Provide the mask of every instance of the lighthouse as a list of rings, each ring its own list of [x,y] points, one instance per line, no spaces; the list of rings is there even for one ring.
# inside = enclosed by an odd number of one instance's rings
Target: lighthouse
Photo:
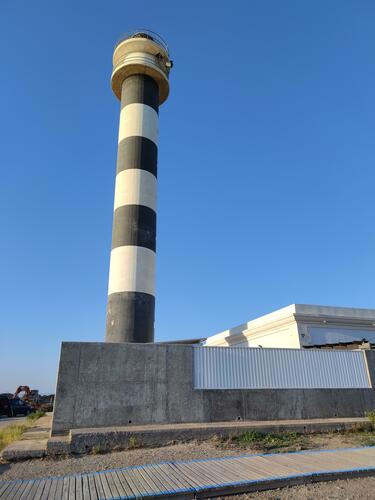
[[[110,262],[106,324],[106,342],[153,342],[154,338],[156,243],[156,224],[157,164],[159,107],[169,96],[169,71],[172,66],[167,45],[159,36],[151,32],[139,31],[124,38],[115,46],[113,57],[113,70],[111,80],[112,90],[121,103],[119,126],[117,164],[115,185],[112,242]]]

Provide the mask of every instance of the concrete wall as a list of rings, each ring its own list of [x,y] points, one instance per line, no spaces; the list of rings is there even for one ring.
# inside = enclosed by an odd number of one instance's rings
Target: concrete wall
[[[375,409],[375,389],[321,389],[193,390],[193,347],[182,345],[87,343],[66,342],[62,344],[52,429],[53,435],[66,432],[73,428],[123,426],[132,424],[227,421],[240,420],[265,420],[363,416],[365,410]],[[369,374],[375,387],[375,352],[368,351],[366,355],[369,362]]]

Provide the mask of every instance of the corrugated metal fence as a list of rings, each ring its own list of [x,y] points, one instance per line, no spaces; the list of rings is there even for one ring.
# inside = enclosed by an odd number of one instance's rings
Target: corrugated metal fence
[[[195,347],[194,352],[194,388],[199,389],[253,389],[346,388],[371,388],[365,353],[362,351],[307,350],[299,349],[208,347]]]

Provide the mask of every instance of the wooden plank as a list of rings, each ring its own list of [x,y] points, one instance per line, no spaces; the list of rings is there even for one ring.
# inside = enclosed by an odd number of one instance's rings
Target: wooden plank
[[[0,498],[6,500],[14,499],[18,493],[18,492],[22,487],[23,486],[21,481],[16,480],[9,483],[7,490],[4,493],[0,495]]]
[[[28,481],[21,481],[19,485],[20,486],[14,493],[12,497],[9,497],[15,500],[19,500],[24,492],[28,485]],[[8,499],[6,498],[8,498],[6,495],[2,495],[0,492],[0,498]]]
[[[83,475],[82,478],[82,496],[83,500],[91,500],[88,477],[87,475]]]
[[[126,497],[130,499],[135,497],[133,490],[132,490],[130,485],[122,471],[116,470],[118,471],[114,471],[118,478],[121,484],[121,485],[125,492]]]
[[[326,471],[339,470],[348,469],[352,468],[349,463],[340,457],[334,456],[330,453],[322,453],[319,457],[315,456],[313,458],[310,454],[307,458],[307,456],[303,459],[304,463],[309,463],[315,466],[315,472]]]
[[[135,478],[137,482],[138,487],[140,490],[142,495],[145,495],[150,496],[152,493],[152,489],[149,483],[146,479],[144,474],[142,474],[142,467],[140,466],[135,470],[136,474]]]
[[[31,482],[32,485],[30,489],[26,498],[29,500],[30,499],[34,499],[35,494],[38,488],[40,481],[41,480],[35,480]]]
[[[293,470],[295,474],[304,473],[314,472],[314,467],[310,464],[308,464],[305,460],[301,460],[297,461],[296,459],[289,456],[281,456],[281,453],[279,457],[278,455],[273,456],[273,461],[281,465],[285,465],[289,467]]]
[[[159,489],[159,492],[164,492],[175,491],[174,485],[170,484],[165,481],[165,474],[155,465],[143,467],[146,474],[153,486]]]
[[[190,469],[193,472],[203,478],[202,481],[204,485],[218,485],[223,483],[222,477],[213,475],[210,469],[208,472],[201,467],[199,462],[193,462],[191,463],[186,464]]]
[[[150,473],[147,472],[147,468],[143,467],[139,468],[141,469],[138,469],[139,474],[143,477],[143,479],[148,485],[150,489],[150,492],[154,493],[156,495],[160,494],[160,492],[164,490],[164,487],[158,482],[158,478],[150,470]]]
[[[112,494],[107,480],[106,473],[98,473],[97,476],[99,476],[100,480],[101,480],[106,499],[112,499],[115,497]]]
[[[357,453],[362,455],[365,456],[369,456],[373,458],[375,461],[375,447],[362,447],[364,448],[351,450],[353,453],[357,454]]]
[[[240,481],[247,480],[249,476],[249,469],[244,467],[240,462],[228,462],[223,460],[217,461],[212,460],[208,462],[213,469],[221,476],[224,481],[229,482]]]
[[[266,479],[273,477],[277,477],[284,474],[290,474],[290,471],[287,472],[284,467],[281,471],[281,466],[277,465],[276,469],[274,469],[268,460],[264,460],[262,456],[257,456],[250,459],[245,456],[242,462],[244,467],[250,471],[251,469],[255,473],[260,473]]]
[[[287,476],[293,474],[293,470],[288,467],[284,465],[277,464],[277,463],[272,461],[272,457],[268,458],[264,456],[257,456],[256,459],[256,464],[263,468],[262,469],[271,476]]]
[[[335,462],[330,461],[335,457],[324,459],[320,456],[313,459],[309,454],[304,455],[304,454],[294,456],[283,456],[274,456],[274,461],[282,461],[289,462],[300,472],[316,472],[322,469],[323,464],[331,469],[336,463],[338,463],[336,458]],[[372,465],[365,460],[362,461],[360,456],[356,456],[355,458],[350,458],[349,455],[344,455],[340,454],[339,459],[343,465],[342,469],[365,468]]]
[[[238,476],[239,477],[243,478],[244,474],[247,474],[247,468],[239,461],[237,457],[230,457],[232,458],[225,459],[211,460],[206,462],[213,466],[216,466],[219,470],[223,472],[227,471]]]
[[[176,469],[183,477],[194,485],[194,487],[200,487],[201,485],[207,481],[207,479],[194,471],[193,472],[187,463],[176,463],[175,465]]]
[[[179,490],[179,484],[175,481],[174,477],[169,474],[169,470],[165,470],[167,469],[162,465],[164,464],[155,464],[152,471],[155,477],[159,479],[159,481],[163,486],[162,492],[163,491],[176,492],[176,490]]]
[[[39,484],[34,496],[34,500],[40,500],[43,493],[43,491],[45,487],[48,480],[41,480],[39,483]]]
[[[118,476],[115,471],[108,471],[107,474],[111,476],[111,481],[113,481],[115,485],[118,497],[126,497],[127,495],[125,488],[122,485],[120,481]],[[112,492],[112,488],[111,486],[111,490]]]
[[[159,466],[164,467],[164,465],[167,469],[167,474],[168,474],[173,477],[180,488],[184,488],[192,490],[196,491],[195,490],[194,485],[191,484],[185,477],[180,474],[179,473],[175,467],[170,463],[166,463]]]
[[[225,466],[225,464],[221,464],[215,461],[211,461],[207,462],[199,462],[199,466],[202,468],[212,472],[222,483],[227,483],[237,481],[243,481],[243,474],[239,474],[238,471],[234,472],[228,470]]]
[[[322,470],[330,470],[333,468],[338,468],[334,465],[338,465],[338,458],[341,464],[339,468],[347,468],[347,462],[336,456],[336,457],[329,453],[323,453],[318,456],[315,454],[304,454],[300,456],[299,461],[300,463],[314,468],[316,472]],[[297,456],[294,460],[298,460]]]
[[[182,473],[177,466],[178,465],[174,462],[169,462],[168,464],[173,471],[173,477],[177,477],[179,481],[183,481],[193,490],[191,491],[196,491],[196,489],[197,483]]]
[[[314,454],[307,454],[302,456],[304,457],[300,459],[300,462],[307,466],[311,467],[314,471],[318,471],[322,469],[322,466],[324,470],[324,466],[322,465],[322,461],[320,456],[316,456],[315,452]]]
[[[75,492],[75,483],[76,479],[75,476],[70,476],[69,481],[69,491],[68,495],[69,500],[75,500],[76,497]]]
[[[267,479],[273,476],[275,474],[270,473],[268,469],[263,467],[263,465],[255,460],[248,460],[244,458],[243,461],[240,459],[244,468],[247,472],[247,476],[248,480],[256,480]],[[254,459],[256,458],[258,457],[254,457]]]
[[[226,466],[230,471],[232,467],[236,471],[238,471],[245,480],[251,481],[256,480],[263,476],[264,472],[259,470],[259,465],[261,464],[255,462],[255,457],[248,458],[246,457],[238,457],[235,462],[232,463],[232,461],[228,464],[224,463],[225,468]]]
[[[365,466],[369,467],[374,465],[375,461],[374,457],[370,457],[370,456],[367,457],[360,454],[350,453],[340,453],[339,458],[342,460],[344,460],[351,465],[351,468],[353,468]]]
[[[62,477],[57,480],[56,490],[55,491],[55,495],[54,499],[56,500],[60,500],[62,498],[64,482],[64,478]]]
[[[223,484],[228,482],[227,480],[223,478],[223,475],[218,472],[215,468],[213,464],[208,462],[197,462],[194,464],[198,469],[198,470],[204,473],[216,483],[214,484]],[[232,482],[236,479],[232,473],[231,483]]]
[[[178,489],[182,489],[191,490],[193,487],[184,477],[177,473],[176,469],[173,467],[171,463],[166,463],[164,464],[159,464],[159,468],[162,469],[166,468],[165,469],[167,476],[172,478],[177,486]]]
[[[173,463],[172,465],[175,469],[177,472],[177,474],[181,475],[184,479],[190,483],[192,487],[200,487],[201,485],[201,480],[193,474],[192,473],[189,469],[185,467],[185,463]]]
[[[257,463],[258,458],[257,454],[253,456],[240,456],[229,460],[228,463],[229,465],[232,464],[234,468],[235,467],[242,472],[246,473],[249,469],[248,470],[248,466],[254,463]],[[226,465],[227,462],[225,461],[224,461]]]
[[[166,463],[164,464],[157,464],[157,470],[159,474],[159,477],[166,477],[170,484],[168,484],[172,491],[176,491],[177,493],[182,490],[189,492],[195,492],[197,486],[188,481],[186,476],[182,475],[180,471],[175,468],[172,463]]]
[[[33,481],[27,481],[26,487],[23,491],[20,497],[20,500],[22,500],[26,499],[29,492],[30,492],[33,485]]]
[[[53,479],[47,479],[46,482],[45,487],[41,496],[41,499],[39,500],[47,500],[50,498],[49,493],[51,489],[51,487],[53,483]]]
[[[99,499],[99,495],[96,486],[95,475],[93,474],[88,474],[87,476],[89,488],[90,496],[91,496],[91,500],[97,500]]]
[[[15,481],[11,481],[8,483],[4,485],[3,491],[4,492],[0,493],[0,498],[6,500],[14,497],[15,493],[21,486],[21,481],[19,481],[19,483],[16,479]]]
[[[33,486],[33,481],[31,480],[27,481],[25,481],[26,486],[20,492],[19,499],[21,500],[25,500],[23,499],[27,498],[28,493],[30,492]],[[8,493],[11,490],[7,490]]]
[[[199,486],[206,486],[210,485],[214,486],[220,483],[216,482],[218,481],[213,480],[211,476],[198,468],[195,464],[196,463],[184,463],[182,468],[181,469],[185,471],[185,472],[190,478],[195,479],[199,482]],[[183,464],[178,464],[181,465]]]
[[[60,480],[56,478],[51,480],[51,486],[48,495],[47,499],[49,500],[53,500],[58,498],[56,495],[57,487]]]
[[[69,486],[70,478],[69,476],[65,476],[63,479],[63,483],[62,490],[61,500],[69,500]]]
[[[355,462],[361,463],[369,467],[370,467],[374,466],[375,462],[375,457],[368,456],[359,454],[353,454],[353,456],[352,460]]]
[[[106,498],[105,495],[101,480],[98,474],[93,474],[93,478],[95,483],[97,496],[99,499],[103,499]]]
[[[133,491],[137,496],[142,496],[146,493],[150,494],[150,491],[146,484],[141,481],[138,473],[136,469],[129,469],[125,471],[124,472],[124,476],[125,476]]]
[[[105,479],[108,485],[111,497],[109,498],[117,498],[120,496],[118,492],[113,478],[110,472],[105,472],[105,474],[102,474],[102,480]]]
[[[224,461],[219,461],[211,460],[209,461],[205,461],[199,462],[199,466],[213,472],[217,475],[218,479],[222,483],[243,482],[247,473],[239,467],[239,463],[228,464]]]
[[[0,481],[0,495],[3,494],[5,494],[6,489],[10,488],[12,483],[9,481]]]
[[[83,500],[83,475],[77,475],[76,478],[75,486],[76,490],[75,495],[75,500]]]

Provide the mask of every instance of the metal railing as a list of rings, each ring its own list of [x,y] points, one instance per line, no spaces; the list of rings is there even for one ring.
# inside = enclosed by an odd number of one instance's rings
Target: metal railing
[[[163,38],[158,34],[150,30],[146,29],[136,29],[138,30],[133,30],[122,35],[116,42],[116,46],[122,42],[127,39],[134,38],[146,38],[153,41],[162,47],[166,52],[169,57],[169,49],[167,44]]]

